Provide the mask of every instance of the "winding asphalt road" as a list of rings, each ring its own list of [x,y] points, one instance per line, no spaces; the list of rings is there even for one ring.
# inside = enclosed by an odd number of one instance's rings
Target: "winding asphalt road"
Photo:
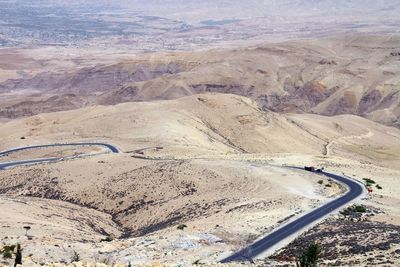
[[[346,194],[320,207],[315,209],[299,218],[279,228],[260,240],[226,258],[221,261],[223,263],[238,261],[247,261],[255,259],[272,248],[278,245],[287,238],[296,234],[317,222],[338,209],[350,203],[364,194],[365,191],[363,185],[346,177],[326,172],[319,173],[337,181],[338,182],[347,186],[349,190]],[[107,148],[111,153],[119,153],[119,150],[115,146],[104,143],[70,143],[68,144],[64,144],[42,145],[16,148],[0,152],[0,158],[8,154],[24,150],[50,147],[77,146],[99,146]],[[63,158],[48,158],[46,159],[37,159],[22,161],[17,161],[4,163],[0,163],[0,170],[19,165],[33,164],[45,162],[49,162],[63,160]],[[296,167],[290,167],[288,168],[303,169]]]
[[[45,148],[52,147],[83,146],[94,146],[103,147],[107,148],[110,152],[115,153],[119,153],[119,149],[114,146],[106,143],[68,143],[66,144],[59,144],[41,145],[31,146],[16,148],[0,152],[0,158],[9,154],[25,150]],[[42,159],[36,159],[20,161],[14,161],[10,162],[0,163],[0,170],[20,165],[25,165],[41,163],[48,162],[53,162],[62,160],[65,158],[46,158]],[[81,157],[82,155],[78,156]]]
[[[346,194],[312,211],[274,231],[270,234],[247,247],[222,260],[221,262],[225,263],[237,261],[246,261],[253,260],[277,245],[288,237],[297,233],[302,230],[306,229],[306,227],[322,219],[336,210],[350,203],[364,194],[364,189],[363,185],[348,178],[327,172],[322,172],[321,174],[333,179],[342,184],[346,185],[349,189]]]

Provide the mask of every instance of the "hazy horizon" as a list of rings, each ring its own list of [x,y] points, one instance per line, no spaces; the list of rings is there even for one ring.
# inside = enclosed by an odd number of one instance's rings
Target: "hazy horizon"
[[[187,0],[189,1],[171,0],[92,1],[74,0],[70,1],[52,0],[0,0],[0,47],[57,45],[66,46],[94,46],[111,47],[132,46],[142,50],[188,50],[212,47],[220,43],[231,44],[245,41],[278,41],[302,38],[336,36],[350,33],[375,34],[400,34],[400,29],[400,0],[389,1],[383,0],[376,1],[344,0],[337,1],[327,0],[286,0],[282,1],[272,0],[250,0],[245,2],[237,0],[203,1]]]

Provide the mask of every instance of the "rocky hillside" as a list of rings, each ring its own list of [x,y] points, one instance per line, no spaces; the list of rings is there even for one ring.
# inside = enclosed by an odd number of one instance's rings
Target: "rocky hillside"
[[[400,126],[400,36],[365,36],[363,37],[347,37],[314,41],[301,41],[276,44],[271,44],[244,49],[145,55],[139,59],[131,60],[112,65],[83,68],[66,73],[42,73],[30,78],[9,80],[0,84],[0,90],[5,96],[0,109],[0,116],[10,118],[58,110],[72,109],[93,104],[111,105],[123,102],[164,99],[172,99],[194,94],[208,92],[230,93],[249,97],[256,101],[262,109],[279,112],[314,113],[323,115],[356,114],[389,125]],[[30,91],[34,90],[35,94],[25,94],[9,102],[10,95],[21,90]]]
[[[328,117],[310,114],[281,114],[261,110],[255,101],[241,96],[227,94],[207,93],[163,101],[125,103],[112,106],[96,106],[70,111],[42,114],[1,124],[2,140],[0,150],[19,146],[39,144],[93,141],[103,141],[117,146],[122,153],[101,155],[38,165],[16,167],[0,172],[0,225],[4,230],[0,232],[0,238],[5,246],[20,243],[24,250],[24,263],[71,262],[76,252],[85,260],[131,263],[135,266],[153,262],[183,262],[182,267],[197,262],[215,262],[235,251],[294,216],[311,209],[341,192],[342,188],[328,179],[312,173],[281,166],[323,166],[334,173],[345,173],[359,179],[372,177],[381,188],[372,203],[380,205],[397,221],[398,186],[400,147],[400,130],[351,115]],[[22,159],[64,152],[45,149],[38,151],[12,153],[1,160]],[[24,226],[32,227],[27,234]]]
[[[33,139],[38,143],[61,143],[73,140],[86,140],[91,137],[97,140],[113,140],[114,144],[129,152],[141,150],[144,154],[153,153],[169,157],[210,154],[265,153],[298,153],[318,155],[346,155],[355,151],[366,159],[373,158],[378,160],[393,156],[398,159],[399,131],[356,116],[347,115],[330,117],[308,114],[290,114],[284,115],[268,111],[263,111],[254,100],[236,95],[228,94],[207,93],[180,98],[175,100],[128,103],[111,106],[96,106],[72,111],[44,114],[24,119],[15,120],[1,125],[2,131],[4,137],[0,145],[0,150],[31,143]]]

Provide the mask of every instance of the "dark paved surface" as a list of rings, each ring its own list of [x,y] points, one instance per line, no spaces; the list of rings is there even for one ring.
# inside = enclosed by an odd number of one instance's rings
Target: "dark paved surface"
[[[333,179],[348,186],[349,190],[346,194],[339,198],[318,208],[277,230],[264,238],[245,248],[221,261],[223,263],[238,261],[248,261],[257,257],[289,236],[304,228],[350,202],[363,194],[364,190],[362,185],[348,178],[327,172],[322,172],[321,174]]]
[[[78,146],[99,146],[104,147],[111,151],[113,153],[119,153],[119,150],[114,146],[109,144],[103,143],[70,143],[66,144],[61,144],[41,145],[24,147],[12,149],[5,151],[0,152],[0,158],[3,156],[20,151],[33,149],[37,149],[51,147],[55,147]],[[59,161],[63,159],[64,158],[47,158],[45,159],[36,159],[20,161],[16,161],[3,163],[0,163],[0,170],[15,166],[22,165],[34,164],[46,162],[50,162]]]

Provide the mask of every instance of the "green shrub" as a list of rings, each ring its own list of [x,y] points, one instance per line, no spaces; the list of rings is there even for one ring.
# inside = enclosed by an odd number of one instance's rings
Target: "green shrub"
[[[14,251],[15,247],[16,249],[16,245],[9,245],[11,246],[6,245],[6,247],[5,245],[1,251],[3,252],[4,251],[12,251],[10,252]]]
[[[366,208],[365,207],[361,205],[356,205],[358,206],[355,206],[353,210],[356,212],[362,213],[366,212]]]
[[[376,184],[376,188],[380,190],[383,189],[381,185],[380,187],[379,183],[377,186]]]
[[[323,180],[319,180],[318,182],[321,186],[323,184]]]
[[[74,249],[73,254],[71,258],[71,262],[79,262],[80,260],[80,256]]]
[[[177,229],[179,230],[183,230],[188,227],[186,226],[188,225],[183,224],[179,224],[181,225],[178,225]]]
[[[109,242],[113,241],[112,237],[108,236],[106,237],[101,239],[101,242]]]
[[[320,245],[316,243],[311,243],[308,247],[298,259],[296,263],[297,267],[316,267],[319,261],[322,256],[322,250]]]
[[[12,253],[9,251],[5,251],[1,254],[3,254],[3,258],[6,259],[11,259],[12,257]]]
[[[13,253],[16,246],[14,245],[9,245],[11,246],[5,245],[7,246],[4,246],[0,252],[3,256],[4,259],[8,259],[12,258]]]
[[[362,179],[368,184],[366,185],[371,184],[375,184],[376,182],[374,180],[367,178]]]

